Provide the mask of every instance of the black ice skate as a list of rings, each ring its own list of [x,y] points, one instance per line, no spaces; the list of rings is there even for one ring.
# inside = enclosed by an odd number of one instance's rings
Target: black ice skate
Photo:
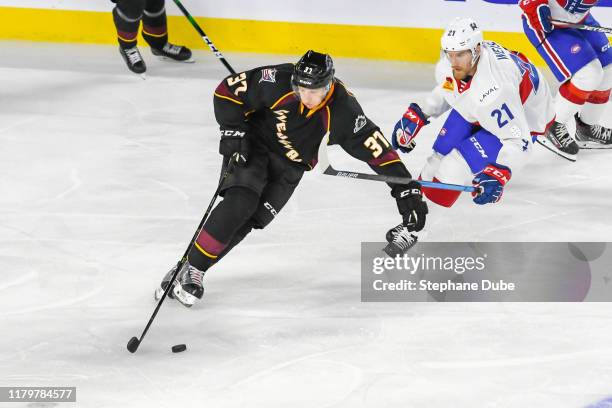
[[[575,115],[576,125],[576,140],[580,149],[608,149],[612,148],[612,129],[604,127],[600,125],[588,125],[581,120],[578,114]]]
[[[537,142],[558,155],[572,161],[576,161],[578,150],[579,152],[579,146],[570,135],[565,125],[555,121],[550,127],[544,136],[538,137]]]
[[[168,59],[180,62],[194,62],[194,59],[192,57],[192,53],[190,49],[184,46],[174,45],[168,42],[160,49],[155,48],[151,47],[151,51],[154,55],[162,58],[163,59]]]
[[[391,243],[397,234],[401,232],[404,228],[405,228],[402,222],[395,227],[389,230],[386,234],[386,239],[388,243]]]
[[[174,273],[176,271],[177,265],[175,265],[164,277],[161,282],[159,287],[155,290],[155,300],[159,301],[160,300]],[[168,297],[173,298],[174,298],[173,290],[171,289],[168,294]],[[173,282],[173,287],[175,286],[176,280],[174,284]]]
[[[137,47],[135,46],[130,48],[125,48],[119,47],[120,54],[126,63],[129,70],[137,74],[144,74],[146,71],[146,66],[144,61]]]
[[[387,232],[386,238],[389,243],[383,250],[388,256],[393,257],[404,254],[417,243],[418,237],[402,224],[398,225]]]
[[[174,285],[173,292],[174,298],[187,307],[190,307],[203,297],[204,290],[202,282],[205,272],[199,270],[186,262],[180,270]]]

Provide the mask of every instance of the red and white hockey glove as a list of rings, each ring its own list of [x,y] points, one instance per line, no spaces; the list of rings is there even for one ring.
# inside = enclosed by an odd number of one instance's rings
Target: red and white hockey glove
[[[408,153],[413,150],[416,145],[414,139],[422,127],[430,123],[418,104],[414,103],[411,103],[408,109],[396,124],[392,133],[392,145],[395,150],[399,150],[404,153]]]
[[[507,167],[494,163],[486,166],[473,180],[473,185],[480,191],[472,193],[474,203],[482,205],[489,203],[496,203],[501,199],[504,187],[511,177],[511,170]]]
[[[551,16],[551,12],[548,4],[548,0],[522,0],[518,3],[532,28],[546,33],[553,31],[553,26],[550,20]]]

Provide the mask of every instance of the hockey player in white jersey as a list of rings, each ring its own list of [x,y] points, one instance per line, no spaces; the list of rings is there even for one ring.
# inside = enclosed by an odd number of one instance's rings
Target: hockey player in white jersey
[[[600,26],[590,13],[599,0],[520,0],[519,5],[523,11],[523,29],[530,41],[543,58],[561,85],[555,102],[556,120],[546,137],[538,140],[544,145],[556,153],[574,162],[579,148],[612,148],[612,129],[601,126],[601,120],[609,100],[612,86],[612,51],[609,41],[603,33],[580,30],[568,27],[553,25],[550,19],[589,25]],[[566,126],[574,117],[576,122],[576,143],[570,136]]]
[[[441,42],[444,55],[436,67],[437,86],[427,98],[422,108],[414,102],[397,123],[392,134],[393,146],[406,154],[415,147],[414,140],[421,128],[429,123],[428,118],[437,117],[451,110],[433,145],[433,153],[428,159],[420,175],[421,179],[456,184],[465,184],[470,181],[482,191],[472,199],[477,204],[497,203],[501,198],[504,188],[514,174],[522,168],[529,159],[533,144],[537,137],[542,136],[554,119],[554,107],[549,87],[538,70],[522,54],[509,51],[497,43],[483,40],[483,33],[472,19],[460,18],[452,22],[444,33]],[[461,192],[422,187],[423,192],[430,201],[445,207],[452,207]]]

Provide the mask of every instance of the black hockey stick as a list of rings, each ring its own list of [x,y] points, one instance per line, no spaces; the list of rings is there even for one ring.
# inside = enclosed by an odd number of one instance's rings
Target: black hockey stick
[[[415,181],[423,186],[431,188],[467,192],[476,192],[477,188],[473,186],[469,186],[452,184],[421,180],[417,180],[407,177],[402,177],[362,173],[353,171],[337,170],[330,164],[327,152],[327,138],[324,138],[319,148],[318,155],[318,165],[322,174],[333,176],[376,181],[397,184],[405,185]]]
[[[140,338],[132,337],[127,344],[127,348],[131,353],[135,353],[144,338],[169,292],[174,285],[170,284],[174,282],[179,272],[187,260],[188,254],[200,233],[219,194],[222,185],[227,176],[231,173],[232,167],[233,167],[231,161],[220,180],[217,188],[200,223],[183,256],[177,264],[176,269],[172,277],[147,324],[142,333]]]
[[[607,34],[612,34],[612,28],[597,26],[583,24],[575,23],[570,22],[561,20],[551,19],[551,23],[555,26],[561,28],[573,28],[577,29],[597,32],[601,32]]]
[[[223,64],[227,68],[231,74],[237,74],[227,61],[222,54],[204,32],[196,21],[182,4],[179,0],[173,0],[174,2],[196,30],[214,54]]]

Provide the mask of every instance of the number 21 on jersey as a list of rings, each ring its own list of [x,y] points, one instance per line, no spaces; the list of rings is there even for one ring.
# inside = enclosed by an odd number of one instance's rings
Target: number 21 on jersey
[[[497,122],[499,128],[502,128],[509,123],[509,121],[513,120],[514,116],[506,104],[505,102],[499,109],[496,109],[491,112],[491,117],[496,118]]]

